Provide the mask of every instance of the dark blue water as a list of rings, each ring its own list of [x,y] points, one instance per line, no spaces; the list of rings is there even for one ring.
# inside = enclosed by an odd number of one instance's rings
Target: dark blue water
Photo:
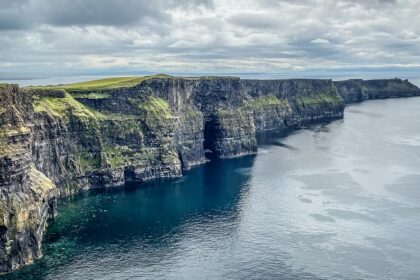
[[[93,192],[62,200],[57,220],[50,225],[44,244],[44,257],[33,265],[5,277],[11,279],[338,279],[420,279],[420,98],[404,99],[367,102],[346,108],[345,119],[294,132],[280,141],[293,147],[289,149],[274,145],[260,145],[259,155],[214,162],[195,168],[177,181],[157,182],[104,192]]]

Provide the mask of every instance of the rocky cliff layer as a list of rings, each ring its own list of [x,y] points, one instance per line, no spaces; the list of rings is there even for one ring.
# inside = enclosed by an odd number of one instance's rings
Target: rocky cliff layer
[[[113,88],[71,88],[50,87],[31,89],[21,89],[14,85],[0,85],[0,216],[2,220],[0,227],[0,272],[9,272],[41,256],[41,240],[47,221],[55,215],[56,197],[72,194],[84,189],[122,185],[128,181],[141,181],[157,178],[181,177],[183,171],[214,157],[230,157],[257,152],[256,133],[268,130],[279,130],[298,127],[303,123],[343,117],[344,103],[368,99],[420,95],[420,90],[406,81],[397,80],[333,82],[329,80],[242,80],[231,77],[219,78],[213,77],[191,78],[160,77],[145,79],[133,85]]]

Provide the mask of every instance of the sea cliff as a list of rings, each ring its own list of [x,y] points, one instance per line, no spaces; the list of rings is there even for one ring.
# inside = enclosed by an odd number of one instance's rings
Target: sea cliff
[[[345,104],[370,99],[396,97],[420,96],[420,89],[407,81],[398,79],[365,81],[361,80],[340,81],[303,79],[281,80],[244,80],[233,77],[215,77],[183,78],[161,75],[141,78],[110,79],[79,84],[33,88],[20,88],[15,85],[4,84],[0,85],[0,247],[0,272],[10,272],[40,257],[42,237],[48,221],[56,215],[56,201],[58,197],[69,195],[91,188],[103,188],[123,185],[129,181],[142,181],[158,178],[172,178],[182,176],[183,171],[214,158],[238,156],[257,152],[257,134],[269,130],[295,129],[306,123],[343,117]]]

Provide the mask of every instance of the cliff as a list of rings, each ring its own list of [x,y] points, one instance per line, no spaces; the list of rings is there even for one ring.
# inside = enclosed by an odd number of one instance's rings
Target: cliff
[[[334,82],[339,94],[344,100],[347,103],[361,102],[362,101],[372,99],[397,98],[402,97],[407,97],[418,96],[419,88],[408,81],[395,78],[396,79],[380,80],[365,80],[357,79],[342,81],[338,81]]]
[[[297,128],[304,123],[343,117],[345,103],[367,99],[420,95],[420,90],[407,81],[395,80],[369,81],[354,80],[339,82],[328,80],[243,80],[232,77],[181,78],[160,75],[151,77],[107,79],[69,85],[22,89],[14,85],[0,85],[0,214],[2,218],[0,226],[0,272],[12,271],[40,257],[42,236],[48,220],[56,215],[56,197],[68,195],[90,188],[118,186],[128,181],[142,181],[157,178],[181,177],[183,171],[214,157],[229,157],[257,153],[256,134],[263,131]]]

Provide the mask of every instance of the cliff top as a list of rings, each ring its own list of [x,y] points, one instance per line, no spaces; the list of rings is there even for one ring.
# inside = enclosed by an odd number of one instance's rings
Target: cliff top
[[[128,87],[133,87],[137,85],[143,81],[151,79],[163,79],[176,78],[188,80],[215,79],[240,79],[237,77],[224,76],[222,77],[215,76],[189,77],[180,77],[163,74],[158,74],[154,75],[143,76],[121,77],[114,77],[75,83],[67,84],[52,85],[42,86],[30,86],[29,89],[62,89],[67,90],[71,92],[76,91],[87,91],[85,90],[94,91],[107,90],[112,89]]]
[[[53,85],[43,86],[35,86],[29,88],[38,89],[54,89],[77,90],[103,90],[119,88],[126,87],[132,87],[137,85],[141,82],[153,78],[169,78],[173,77],[168,75],[162,74],[158,74],[156,75],[136,77],[119,77],[107,78],[76,83],[68,84]]]
[[[38,90],[36,89],[47,90],[65,90],[71,93],[85,93],[88,91],[92,93],[99,92],[121,88],[127,88],[134,87],[147,80],[156,79],[169,79],[192,80],[212,80],[216,79],[227,80],[240,80],[240,77],[226,76],[206,76],[190,77],[174,76],[163,74],[158,74],[154,75],[125,77],[113,77],[68,84],[64,84],[40,86],[30,86],[29,89]],[[394,82],[412,85],[408,80],[404,80],[397,78],[392,79],[376,79],[372,80],[354,79],[334,81],[336,83],[353,83],[357,82],[370,83]],[[311,79],[294,78],[290,79],[270,79],[266,80],[254,79],[241,79],[247,81],[297,81],[320,80],[326,80],[331,81],[331,79]]]

